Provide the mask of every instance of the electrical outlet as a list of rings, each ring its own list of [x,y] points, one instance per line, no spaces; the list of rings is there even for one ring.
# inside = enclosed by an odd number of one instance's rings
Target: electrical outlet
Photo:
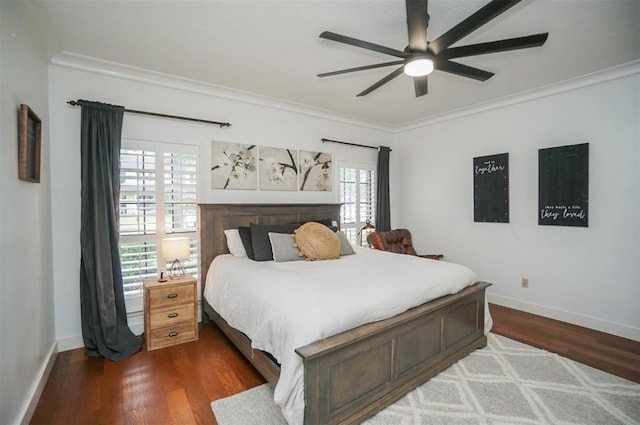
[[[522,278],[521,281],[521,286],[524,288],[528,288],[529,286],[529,279],[527,278]]]

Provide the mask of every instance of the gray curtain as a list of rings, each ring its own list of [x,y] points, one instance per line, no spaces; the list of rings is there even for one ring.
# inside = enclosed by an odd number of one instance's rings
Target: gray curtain
[[[390,221],[390,206],[389,183],[389,159],[391,148],[384,146],[380,146],[379,148],[377,164],[377,184],[376,207],[375,227],[377,231],[384,231],[391,230]]]
[[[101,356],[114,361],[123,359],[139,351],[143,341],[133,334],[127,324],[119,249],[119,212],[120,170],[119,161],[122,123],[124,108],[95,102],[79,101],[82,107],[81,130],[81,252],[80,286],[82,330],[84,343],[89,356]]]

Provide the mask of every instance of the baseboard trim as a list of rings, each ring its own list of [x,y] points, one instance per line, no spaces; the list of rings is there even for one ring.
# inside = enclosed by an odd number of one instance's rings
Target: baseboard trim
[[[25,398],[18,417],[20,425],[27,425],[30,423],[41,396],[54,364],[58,353],[57,342],[54,341],[47,353]]]
[[[571,312],[542,305],[526,302],[512,298],[493,294],[487,294],[488,302],[510,308],[545,317],[580,326],[640,342],[640,329],[613,322]]]
[[[59,349],[59,352],[62,352],[74,349],[83,347],[84,345],[83,339],[81,335],[76,335],[72,336],[63,338],[59,338],[57,341]]]
[[[81,334],[68,337],[57,339],[58,344],[59,352],[62,352],[75,349],[84,347],[84,342]],[[129,326],[131,330],[135,335],[141,335],[144,331],[144,323],[133,323],[132,324],[130,320]]]

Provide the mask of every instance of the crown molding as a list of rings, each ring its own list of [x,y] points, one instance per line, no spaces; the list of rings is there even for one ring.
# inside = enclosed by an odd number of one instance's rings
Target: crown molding
[[[392,134],[397,134],[438,123],[497,109],[595,85],[638,74],[640,73],[640,59],[625,64],[512,95],[506,96],[499,99],[462,108],[397,126],[388,126],[358,118],[342,115],[331,111],[300,104],[185,78],[157,72],[64,51],[50,59],[53,65],[115,78],[150,84],[235,101],[338,122]]]
[[[73,53],[66,51],[51,57],[51,64],[57,66],[120,79],[150,84],[162,87],[176,89],[223,99],[241,102],[329,120],[393,134],[393,128],[369,121],[353,117],[341,115],[334,112],[252,93],[167,74]]]
[[[600,71],[588,74],[538,88],[503,97],[489,102],[477,104],[398,126],[394,127],[394,133],[397,134],[434,124],[509,106],[559,94],[635,75],[640,73],[640,59]]]

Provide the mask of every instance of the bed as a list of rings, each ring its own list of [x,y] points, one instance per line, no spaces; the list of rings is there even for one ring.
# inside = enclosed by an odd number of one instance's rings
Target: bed
[[[485,291],[489,284],[477,282],[451,295],[443,296],[387,318],[360,325],[334,335],[294,348],[302,363],[304,404],[301,419],[288,420],[306,425],[325,424],[359,423],[395,401],[473,350],[486,346],[485,325]],[[199,208],[200,230],[200,265],[202,278],[208,276],[210,263],[219,256],[228,252],[223,231],[252,223],[270,224],[300,222],[327,219],[338,221],[340,204],[200,204]],[[203,282],[203,321],[213,320],[265,378],[275,386],[280,378],[281,369],[271,354],[251,348],[253,343],[244,334],[230,325],[204,297],[204,289],[208,286]],[[228,261],[222,255],[216,264]],[[283,375],[289,375],[283,366]]]

